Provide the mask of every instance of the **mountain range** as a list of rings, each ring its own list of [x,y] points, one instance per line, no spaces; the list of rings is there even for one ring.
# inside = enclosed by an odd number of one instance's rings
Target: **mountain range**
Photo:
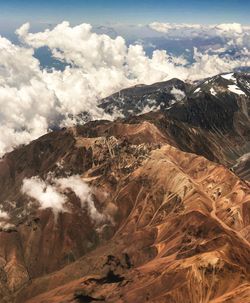
[[[100,101],[98,107],[108,114],[117,118],[113,121],[104,120],[92,121],[86,112],[77,118],[84,121],[76,126],[53,131],[27,145],[19,147],[1,157],[0,166],[0,302],[26,303],[84,302],[151,303],[250,303],[250,78],[248,73],[229,73],[220,75],[194,82],[186,82],[176,79],[151,85],[138,85],[118,92]]]

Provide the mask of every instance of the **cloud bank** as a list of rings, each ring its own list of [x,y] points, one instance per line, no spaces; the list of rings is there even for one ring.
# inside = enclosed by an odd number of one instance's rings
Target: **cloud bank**
[[[155,31],[175,36],[175,37],[188,36],[190,37],[195,36],[199,36],[204,33],[207,36],[229,36],[233,37],[237,35],[242,35],[244,32],[249,34],[250,26],[244,26],[238,23],[228,23],[212,25],[196,24],[188,24],[184,23],[178,24],[174,23],[152,22],[148,26]]]
[[[151,57],[147,56],[141,44],[127,45],[125,40],[121,36],[113,39],[106,35],[94,33],[90,24],[83,24],[73,27],[67,22],[63,22],[53,29],[31,34],[29,23],[25,24],[16,31],[21,44],[15,45],[5,38],[0,36],[0,156],[21,144],[25,144],[49,131],[55,127],[68,126],[75,122],[73,117],[82,112],[88,111],[93,119],[108,118],[97,106],[99,100],[123,88],[137,84],[149,84],[177,77],[184,80],[194,80],[229,71],[242,66],[250,66],[250,47],[249,28],[236,24],[225,24],[214,26],[208,29],[201,25],[187,25],[183,24],[175,25],[156,23],[149,25],[155,30],[168,34],[178,35],[185,32],[195,35],[212,34],[220,35],[225,41],[223,49],[213,48],[203,51],[195,49],[191,64],[182,56],[174,56],[163,50],[155,50]],[[40,63],[34,56],[34,51],[42,47],[47,47],[51,50],[53,57],[67,64],[63,71],[42,69]],[[236,49],[234,55],[228,55],[227,50]]]
[[[227,50],[237,49],[238,53],[242,55],[247,51],[249,57],[250,39],[250,26],[244,26],[238,23],[232,23],[212,25],[190,24],[181,24],[169,23],[154,22],[148,25],[148,27],[156,32],[162,33],[169,37],[179,39],[188,38],[190,39],[200,37],[206,39],[216,38],[220,38],[220,43],[222,44],[222,48],[219,46],[212,47],[211,51],[213,50],[222,53]]]

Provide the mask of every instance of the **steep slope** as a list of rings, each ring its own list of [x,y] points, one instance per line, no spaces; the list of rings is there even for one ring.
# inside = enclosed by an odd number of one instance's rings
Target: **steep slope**
[[[249,77],[245,74],[225,74],[189,85],[177,80],[147,86],[130,88],[107,99],[103,104],[104,109],[113,113],[118,108],[127,117],[113,121],[94,121],[83,125],[52,132],[4,156],[0,162],[0,302],[102,302],[141,302],[196,303],[248,302],[250,297],[250,208],[249,169],[250,126],[249,115]],[[160,105],[160,109],[139,116],[134,115]],[[155,100],[153,105],[147,100]],[[119,103],[121,95],[124,102]]]
[[[24,302],[152,302],[225,302],[226,298],[232,302],[245,302],[250,295],[249,270],[250,245],[249,186],[229,170],[202,157],[179,150],[173,136],[149,120],[156,120],[160,124],[168,121],[161,112],[117,122],[100,121],[70,129],[51,133],[5,156],[1,163],[1,213],[7,213],[8,217],[1,217],[1,302]],[[55,205],[44,205],[44,194],[49,194],[51,190],[64,197],[63,211],[55,212]],[[80,192],[71,184],[72,178],[81,182],[80,189],[87,185],[89,191]],[[37,182],[42,185],[42,194],[37,196],[29,189],[36,188]],[[24,180],[32,181],[24,188]]]
[[[183,101],[170,108],[167,112],[168,117],[194,127],[199,134],[206,133],[207,138],[206,143],[207,147],[213,146],[214,152],[214,157],[217,161],[226,165],[229,167],[235,165],[240,157],[249,152],[250,128],[250,121],[249,117],[250,111],[250,96],[249,92],[250,82],[250,76],[246,74],[232,74],[219,75],[199,83],[189,94]],[[197,153],[201,153],[200,152],[193,150]],[[202,151],[201,154],[206,156]]]
[[[191,84],[186,84],[176,78],[166,82],[158,83],[148,86],[142,86],[129,88],[111,96],[101,101],[100,105],[106,113],[115,115],[128,117],[150,111],[159,112],[154,115],[150,115],[149,119],[157,125],[171,136],[179,148],[185,151],[193,152],[204,156],[213,161],[216,161],[234,170],[241,157],[248,153],[250,148],[250,122],[249,118],[250,108],[250,78],[249,74],[241,73],[231,73],[229,74],[223,74]],[[246,164],[236,171],[247,180],[249,180],[248,172],[248,165]],[[164,113],[164,119],[160,117],[159,113]]]
[[[118,116],[127,117],[144,113],[151,111],[163,110],[169,107],[184,98],[191,87],[191,85],[184,82],[178,79],[171,79],[171,80],[163,82],[156,83],[152,85],[139,85],[122,90],[100,101],[99,107],[103,109],[105,112],[114,116]]]

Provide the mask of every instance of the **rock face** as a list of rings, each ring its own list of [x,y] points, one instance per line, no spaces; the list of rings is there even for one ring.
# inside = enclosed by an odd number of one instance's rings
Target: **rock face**
[[[191,87],[191,85],[184,82],[178,79],[173,79],[168,81],[156,83],[152,85],[140,85],[125,89],[106,98],[100,101],[99,107],[103,109],[108,114],[127,117],[140,114],[145,113],[150,111],[163,110],[170,107],[177,102],[184,98]]]
[[[159,119],[159,115],[151,113],[146,119],[151,120],[156,125],[158,121],[158,127],[167,129],[168,134],[180,149],[202,155],[210,160],[218,162],[234,169],[243,156],[249,153],[250,122],[249,118],[250,110],[250,75],[241,73],[231,73],[218,75],[192,84],[183,82],[177,79],[148,86],[142,86],[132,87],[115,94],[101,101],[100,107],[107,113],[128,118],[146,112],[164,113],[164,119]],[[249,166],[247,161],[239,171],[245,179],[249,179],[247,171]]]
[[[183,99],[160,110],[111,122],[107,121],[95,121],[79,126],[50,133],[4,156],[0,163],[0,302],[32,303],[69,302],[112,302],[197,303],[248,302],[250,297],[250,199],[249,176],[249,88],[247,75],[232,75],[216,76],[188,88]]]

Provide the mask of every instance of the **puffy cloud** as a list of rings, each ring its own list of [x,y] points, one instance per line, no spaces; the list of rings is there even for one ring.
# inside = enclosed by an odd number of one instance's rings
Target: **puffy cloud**
[[[0,220],[3,219],[8,219],[9,217],[7,212],[3,211],[0,209]]]
[[[243,28],[241,24],[237,23],[230,23],[228,24],[220,24],[214,27],[216,28],[219,32],[224,33],[242,34],[243,30]]]
[[[22,191],[25,194],[32,198],[37,200],[39,202],[40,206],[41,209],[45,209],[50,208],[54,211],[55,215],[59,212],[61,212],[65,211],[64,203],[66,202],[66,197],[62,194],[57,191],[53,186],[48,184],[44,181],[38,177],[31,177],[33,178],[23,180]]]
[[[63,22],[51,30],[47,30],[43,32],[33,34],[28,32],[29,28],[29,24],[24,24],[17,32],[21,40],[32,47],[37,48],[47,46],[52,50],[53,54],[56,58],[64,60],[75,65],[84,67],[84,71],[91,71],[92,69],[109,68],[121,68],[123,64],[126,51],[126,46],[125,41],[121,36],[113,39],[106,35],[100,35],[91,32],[92,27],[88,24],[82,24],[71,28],[68,22]]]
[[[74,121],[70,117],[85,111],[89,112],[93,119],[106,118],[113,118],[103,114],[102,110],[97,107],[99,100],[123,88],[137,84],[150,84],[154,82],[167,80],[174,77],[182,79],[194,80],[214,75],[217,73],[230,71],[240,66],[250,66],[249,49],[245,46],[250,44],[250,38],[246,28],[238,25],[221,25],[210,27],[208,32],[218,33],[225,38],[224,52],[236,46],[238,47],[235,57],[223,55],[218,51],[210,49],[206,51],[195,50],[192,64],[182,56],[176,57],[163,50],[155,50],[151,57],[147,56],[141,45],[127,45],[125,40],[121,36],[113,39],[108,36],[94,33],[89,24],[83,24],[73,27],[67,22],[63,22],[53,29],[35,33],[30,33],[30,27],[27,23],[16,31],[23,45],[15,45],[0,36],[0,156],[16,146],[27,143],[57,126],[67,126]],[[41,69],[39,61],[34,57],[34,50],[44,46],[49,48],[55,58],[67,64],[66,68],[62,71]],[[172,28],[177,28],[173,35],[178,35],[186,29],[195,35],[205,32],[206,28],[201,25],[185,25],[155,24],[150,26],[157,30],[172,32]]]
[[[53,91],[48,90],[47,86],[43,79],[43,73],[39,67],[39,61],[33,57],[34,49],[28,49],[14,45],[4,38],[0,38],[0,60],[1,58],[0,72],[0,154],[4,153],[12,147],[29,141],[33,138],[37,137],[45,133],[49,129],[48,121],[56,120],[57,113],[56,110],[56,99]]]
[[[171,94],[175,96],[175,100],[180,101],[186,96],[185,92],[181,90],[176,88],[177,87],[173,87],[171,91]]]
[[[28,179],[24,179],[21,191],[28,196],[38,201],[41,209],[45,209],[49,208],[53,210],[56,217],[59,212],[65,212],[69,211],[65,205],[65,202],[67,202],[67,196],[63,192],[68,189],[75,193],[76,196],[80,199],[82,208],[87,210],[88,213],[93,222],[96,224],[111,220],[108,215],[100,213],[97,209],[93,200],[91,188],[83,181],[79,175],[75,175],[65,178],[53,178],[53,176],[48,176],[47,180],[45,181],[38,177],[33,177]],[[4,213],[0,213],[0,218]]]
[[[206,73],[208,75],[213,75],[229,71],[231,70],[231,71],[240,66],[250,66],[250,56],[245,56],[242,52],[240,57],[238,57],[237,55],[235,59],[227,55],[225,56],[221,56],[218,54],[201,53],[196,49],[194,49],[194,58],[195,62],[190,70],[191,71],[196,75],[202,75],[204,78]]]
[[[97,223],[100,223],[108,219],[108,217],[98,211],[93,200],[91,190],[89,186],[83,181],[79,175],[75,175],[77,176],[71,176],[67,178],[65,178],[55,179],[56,184],[60,186],[61,188],[66,189],[68,188],[72,190],[80,200],[82,208],[87,208],[87,210],[92,220]]]

